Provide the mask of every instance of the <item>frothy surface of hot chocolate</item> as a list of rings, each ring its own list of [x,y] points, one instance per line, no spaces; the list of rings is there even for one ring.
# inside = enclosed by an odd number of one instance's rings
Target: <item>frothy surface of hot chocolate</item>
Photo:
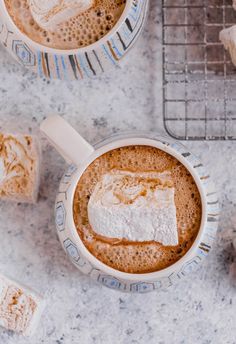
[[[107,34],[115,25],[121,16],[125,8],[126,0],[94,0],[93,6],[89,8],[85,11],[74,15],[64,22],[62,22],[55,27],[52,30],[40,27],[34,19],[29,6],[28,0],[5,0],[6,7],[9,13],[17,27],[32,40],[42,45],[53,48],[65,50],[71,49],[75,49],[87,46],[97,41]]]
[[[74,198],[74,205],[73,207],[74,219],[78,232],[84,244],[91,253],[98,259],[107,265],[113,268],[124,272],[133,273],[145,273],[157,271],[165,268],[171,265],[180,259],[191,247],[198,233],[200,227],[202,214],[201,198],[196,184],[192,176],[189,172],[180,162],[170,155],[156,148],[147,146],[128,146],[111,151],[103,155],[94,161],[86,170],[83,174],[77,186]],[[94,188],[104,175],[113,169],[124,170],[129,170],[136,173],[141,172],[155,171],[160,173],[168,171],[171,175],[175,191],[175,200],[177,221],[179,242],[178,246],[164,246],[159,243],[153,241],[149,242],[130,242],[126,240],[116,240],[105,238],[94,233],[89,223],[88,214],[88,203]]]

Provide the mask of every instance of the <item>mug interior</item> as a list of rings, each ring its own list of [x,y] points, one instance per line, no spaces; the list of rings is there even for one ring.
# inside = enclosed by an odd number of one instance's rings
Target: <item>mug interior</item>
[[[29,38],[26,34],[22,32],[14,22],[6,7],[5,0],[0,0],[0,16],[4,16],[11,28],[12,28],[13,32],[17,34],[17,36],[30,46],[33,47],[39,51],[55,54],[62,55],[72,55],[77,53],[81,53],[96,49],[107,41],[109,37],[114,35],[114,34],[118,29],[124,22],[132,6],[132,0],[126,0],[126,4],[123,12],[121,16],[113,28],[104,36],[99,40],[90,45],[81,48],[71,49],[72,50],[64,49],[57,49],[48,47],[40,44]]]
[[[74,240],[85,257],[97,268],[115,277],[125,280],[130,280],[141,281],[139,280],[151,281],[162,277],[172,273],[181,268],[182,264],[192,258],[192,257],[196,251],[201,239],[207,220],[207,207],[205,191],[199,176],[191,164],[178,152],[174,149],[154,139],[134,138],[130,139],[125,139],[113,142],[107,145],[101,147],[94,151],[94,153],[90,156],[82,167],[81,166],[72,178],[71,185],[68,195],[70,206],[68,210],[68,214],[73,223],[71,225],[73,237]],[[196,238],[192,245],[183,257],[173,264],[166,268],[155,272],[140,274],[136,274],[123,272],[110,267],[99,260],[89,252],[89,251],[85,246],[78,233],[74,222],[73,211],[74,196],[77,185],[83,173],[91,163],[102,155],[112,150],[124,147],[131,146],[133,145],[139,146],[138,145],[155,147],[169,154],[181,162],[191,174],[196,184],[200,194],[202,209],[202,213],[201,224]]]

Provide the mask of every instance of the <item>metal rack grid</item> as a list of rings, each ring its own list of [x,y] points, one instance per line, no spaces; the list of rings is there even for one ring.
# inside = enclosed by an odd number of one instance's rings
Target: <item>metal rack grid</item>
[[[230,57],[219,40],[219,32],[223,29],[236,24],[236,12],[232,7],[232,0],[162,0],[163,12],[163,84],[164,124],[167,131],[172,137],[183,140],[236,140],[236,70],[231,61]]]

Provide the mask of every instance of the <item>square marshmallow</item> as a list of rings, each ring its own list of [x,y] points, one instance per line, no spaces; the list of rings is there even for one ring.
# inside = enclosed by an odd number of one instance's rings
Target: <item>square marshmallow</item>
[[[0,133],[0,199],[30,203],[35,203],[37,200],[40,176],[39,170],[40,168],[40,147],[38,141],[34,136],[18,134],[17,135],[2,133]]]
[[[102,179],[97,184],[88,204],[88,215],[90,224],[93,230],[98,234],[107,238],[122,239],[141,242],[151,241],[155,241],[167,246],[174,246],[178,245],[178,234],[176,212],[176,208],[174,198],[175,191],[169,173],[163,173],[151,172],[139,173],[113,170],[108,174],[103,175]]]
[[[22,334],[28,336],[32,335],[35,331],[37,327],[42,313],[45,307],[45,303],[41,297],[38,294],[31,290],[18,284],[18,283],[9,279],[4,276],[0,275],[0,326],[2,326],[9,330],[11,330]]]
[[[83,12],[90,8],[93,4],[95,0],[35,0],[28,0],[29,7],[32,15],[34,19],[40,27],[51,30],[54,30],[57,25],[68,20],[72,17],[76,16],[82,12]]]

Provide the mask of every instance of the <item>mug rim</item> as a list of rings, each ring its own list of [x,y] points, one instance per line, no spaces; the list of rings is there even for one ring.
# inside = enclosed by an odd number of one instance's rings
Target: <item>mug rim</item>
[[[190,162],[175,149],[158,140],[154,138],[134,137],[128,138],[119,139],[101,146],[92,153],[83,163],[74,174],[72,177],[70,186],[68,190],[67,197],[70,206],[67,210],[67,217],[66,222],[70,221],[69,226],[74,242],[77,246],[83,255],[95,268],[116,278],[128,281],[132,280],[137,282],[141,280],[146,281],[153,281],[171,274],[179,270],[183,265],[186,262],[193,258],[204,234],[207,221],[207,203],[205,191],[202,183],[200,177]],[[185,166],[185,167],[191,174],[197,186],[201,199],[202,211],[201,224],[197,235],[193,243],[190,248],[186,253],[186,254],[173,264],[168,267],[161,270],[143,274],[122,272],[107,265],[95,257],[86,247],[79,235],[74,221],[73,208],[75,191],[78,183],[81,177],[84,172],[92,162],[102,155],[112,150],[132,145],[151,146],[159,149],[169,154],[175,158]]]
[[[2,7],[2,12],[0,9],[0,12],[8,22],[15,31],[18,36],[26,43],[31,47],[33,47],[41,52],[50,53],[60,55],[72,55],[87,52],[96,49],[106,42],[110,37],[114,36],[118,29],[123,24],[126,17],[132,6],[132,0],[126,0],[126,4],[124,9],[119,19],[113,28],[99,40],[91,44],[84,47],[72,49],[59,49],[48,47],[37,42],[33,40],[20,30],[13,20],[6,7],[5,0],[0,0],[0,7]]]

